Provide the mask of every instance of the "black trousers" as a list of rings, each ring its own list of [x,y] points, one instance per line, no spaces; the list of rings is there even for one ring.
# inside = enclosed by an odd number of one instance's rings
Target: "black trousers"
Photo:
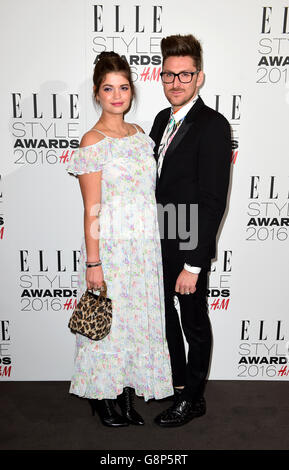
[[[211,349],[212,339],[211,326],[208,314],[207,297],[208,269],[202,269],[199,275],[196,287],[196,293],[188,295],[175,293],[175,286],[177,278],[182,269],[180,266],[177,271],[175,266],[163,257],[164,286],[165,298],[166,334],[170,354],[173,378],[173,383],[174,387],[185,386],[182,396],[189,400],[195,401],[203,395],[210,362]],[[180,324],[178,312],[175,306],[175,301],[174,296],[178,297],[180,308],[180,314],[181,322]],[[188,344],[188,353],[186,357],[183,333]]]

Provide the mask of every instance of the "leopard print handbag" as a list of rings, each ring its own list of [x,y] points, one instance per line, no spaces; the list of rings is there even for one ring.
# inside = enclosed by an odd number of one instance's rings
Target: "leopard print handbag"
[[[80,334],[94,340],[101,340],[109,334],[112,321],[112,301],[107,296],[107,287],[105,282],[103,282],[103,287],[100,291],[100,295],[96,295],[88,289],[82,295],[69,321],[68,326],[72,332]]]

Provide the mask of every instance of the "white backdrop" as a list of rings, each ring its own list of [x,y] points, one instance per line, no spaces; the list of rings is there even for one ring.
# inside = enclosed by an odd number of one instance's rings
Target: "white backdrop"
[[[205,81],[200,93],[205,102],[225,115],[232,126],[233,145],[230,199],[218,245],[218,256],[212,265],[208,301],[214,339],[210,379],[265,380],[289,380],[288,352],[289,330],[288,307],[288,232],[289,210],[288,117],[289,95],[289,1],[241,0],[237,1],[225,0],[134,1],[128,0],[94,2],[89,0],[17,0],[11,3],[1,2],[0,44],[2,61],[1,94],[0,242],[1,256],[0,337],[0,380],[69,380],[72,372],[75,339],[67,326],[75,301],[78,256],[83,228],[83,207],[78,181],[65,172],[66,163],[84,132],[96,122],[99,115],[92,102],[92,83],[93,61],[102,50],[114,50],[126,56],[131,65],[139,98],[126,120],[139,123],[148,133],[157,111],[168,106],[160,82],[160,38],[172,34],[194,34],[203,45]]]

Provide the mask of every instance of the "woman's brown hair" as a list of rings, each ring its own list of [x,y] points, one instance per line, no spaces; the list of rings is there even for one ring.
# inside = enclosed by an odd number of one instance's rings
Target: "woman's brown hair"
[[[121,57],[120,55],[112,51],[108,52],[103,52],[98,56],[98,60],[95,66],[93,75],[94,91],[94,97],[98,94],[100,86],[104,79],[106,74],[116,72],[122,73],[127,79],[130,85],[131,90],[132,94],[132,98],[135,98],[135,89],[134,84],[132,80],[131,70],[129,65],[126,59]]]

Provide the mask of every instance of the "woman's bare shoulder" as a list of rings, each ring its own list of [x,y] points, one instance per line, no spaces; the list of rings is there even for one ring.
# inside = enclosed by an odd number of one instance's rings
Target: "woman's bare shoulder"
[[[138,129],[139,132],[144,133],[145,133],[143,129],[141,128],[142,127],[137,124],[131,124],[134,126]]]
[[[80,148],[83,147],[91,146],[99,142],[105,138],[105,136],[95,130],[89,130],[84,134],[82,138],[79,146]]]

